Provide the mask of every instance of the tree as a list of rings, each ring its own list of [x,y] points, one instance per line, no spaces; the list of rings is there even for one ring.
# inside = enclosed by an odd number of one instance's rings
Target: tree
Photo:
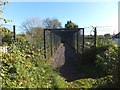
[[[104,34],[104,36],[106,39],[110,39],[111,37],[112,36],[108,33],[109,34]]]
[[[24,29],[28,35],[28,38],[30,38],[30,43],[32,46],[33,44],[36,50],[39,48],[42,48],[43,38],[43,30],[44,30],[41,23],[42,23],[42,19],[41,21],[38,17],[32,17],[34,18],[25,19],[27,20],[23,22],[22,25]]]
[[[41,27],[41,20],[37,17],[32,17],[34,18],[26,19],[27,20],[22,23],[22,27],[23,27],[27,34],[32,34],[31,30],[32,32],[32,28],[33,29],[37,27]]]
[[[66,25],[65,23],[65,28],[78,28],[78,25],[77,25],[70,20],[69,22],[68,20]]]
[[[28,19],[22,23],[22,25],[24,29],[24,31],[25,29],[28,34],[32,34],[31,30],[32,32],[32,29],[36,30],[34,29],[38,27],[41,28],[47,28],[51,29],[55,28],[53,29],[58,28],[62,28],[61,23],[61,21],[60,23],[58,19],[53,19],[47,18],[43,20],[43,21],[38,18],[39,17],[36,17]]]
[[[43,20],[43,27],[46,28],[51,29],[55,29],[62,28],[61,22],[57,19],[53,19],[47,18]]]
[[[27,19],[26,21],[22,23],[22,25],[27,32],[27,35],[28,33],[32,46],[33,44],[36,48],[37,50],[39,46],[41,49],[43,46],[42,47],[43,43],[43,37],[44,35],[43,34],[44,28],[61,28],[62,27],[60,22],[56,19],[52,19],[48,18],[44,19],[43,21],[36,17],[36,18]]]
[[[0,21],[4,21],[5,23],[10,22],[11,22],[11,20],[7,20],[3,17],[1,17],[3,12],[3,5],[4,7],[7,3],[8,5],[8,1],[4,1],[0,0]]]
[[[34,44],[37,48],[40,47],[42,48],[43,46],[42,47],[43,41],[43,31],[44,29],[40,27],[34,27],[36,28],[32,28],[32,32],[31,30],[32,36],[30,36],[31,40],[31,44]]]

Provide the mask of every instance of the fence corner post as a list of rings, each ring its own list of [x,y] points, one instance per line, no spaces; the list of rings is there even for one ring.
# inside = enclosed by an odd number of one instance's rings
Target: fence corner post
[[[46,40],[45,35],[46,37],[45,32],[46,30],[44,28],[44,57],[46,60]]]

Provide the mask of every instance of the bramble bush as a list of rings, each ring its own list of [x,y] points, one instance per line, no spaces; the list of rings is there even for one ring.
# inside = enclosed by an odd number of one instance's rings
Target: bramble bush
[[[116,68],[116,64],[118,63],[117,56],[118,58],[118,47],[114,44],[110,43],[112,44],[109,44],[109,47],[108,45],[106,51],[102,52],[97,55],[97,61],[96,61],[98,66],[99,65],[100,65],[106,73],[111,74],[113,74],[111,73],[115,70],[113,69]],[[104,47],[105,47],[105,46],[104,45]]]
[[[111,76],[109,77],[95,79],[89,78],[82,79],[76,80],[72,82],[68,82],[64,79],[66,78],[61,77],[58,71],[54,70],[48,62],[44,59],[44,55],[43,48],[39,49],[35,49],[38,47],[36,47],[29,42],[29,37],[28,39],[26,34],[25,36],[24,34],[22,35],[17,35],[17,39],[15,43],[10,44],[9,48],[8,53],[3,53],[2,58],[2,67],[1,71],[0,76],[2,76],[2,88],[91,88],[104,87],[101,85],[105,85],[108,81],[111,82]]]
[[[113,80],[116,86],[116,87],[120,88],[120,47],[118,47],[118,55],[117,59],[118,63],[117,62],[116,67],[113,74]]]
[[[52,67],[48,64],[46,63],[44,58],[39,49],[37,50],[39,51],[34,51],[34,46],[30,45],[28,40],[24,37],[22,36],[21,38],[20,35],[16,42],[10,45],[9,52],[2,55],[2,67],[1,74],[0,74],[2,77],[2,87],[5,88],[54,88],[63,87],[65,85],[64,78],[60,77],[56,71],[52,70]],[[59,82],[64,82],[63,84]]]
[[[2,37],[2,45],[8,46],[9,45],[13,42],[13,34],[9,29],[4,27],[0,27],[0,34]]]
[[[101,47],[103,48],[101,49],[106,48],[103,52],[100,48],[98,55],[97,53],[96,62],[97,66],[101,67],[103,71],[107,74],[109,74],[113,76],[113,83],[118,84],[118,78],[119,80],[118,75],[118,73],[120,70],[118,67],[120,65],[118,65],[120,62],[118,58],[118,45],[109,40],[105,40],[101,42],[98,42],[97,44],[97,48]],[[120,84],[116,86],[117,88]],[[120,77],[120,74],[119,75]]]

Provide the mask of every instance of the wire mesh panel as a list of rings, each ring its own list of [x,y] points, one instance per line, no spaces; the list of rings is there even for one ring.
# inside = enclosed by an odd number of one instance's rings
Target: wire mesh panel
[[[51,40],[52,36],[50,32],[51,31],[46,31],[45,33],[47,34],[45,35],[46,41],[46,58],[47,58],[51,57],[51,53],[50,52],[52,47],[51,43],[52,45],[52,38]]]
[[[61,40],[60,36],[59,36],[54,32],[50,30],[45,30],[45,35],[44,36],[45,40],[44,45],[45,43],[44,47],[46,52],[45,51],[46,56],[45,54],[46,58],[46,59],[50,59],[50,57],[52,57],[58,48],[61,42]]]
[[[59,29],[45,29],[44,32],[44,44],[45,58],[46,56],[48,60],[56,51],[60,44],[61,43],[65,44],[65,43],[73,48],[73,50],[77,53],[82,54],[84,49],[84,28],[80,28],[70,29],[63,28]]]
[[[83,53],[84,47],[84,29],[80,29],[78,32],[78,51],[81,55]]]
[[[83,39],[84,35],[84,28],[77,28],[79,29],[74,29],[67,32],[68,34],[66,40],[67,38],[67,44],[68,44],[74,49],[75,49],[76,52],[82,54],[84,46],[84,37]]]
[[[98,26],[100,27],[96,27],[97,33],[97,42],[99,43],[104,41],[108,39],[112,40],[112,36],[114,33],[114,29],[113,31],[112,27],[108,26]]]
[[[91,47],[92,46],[94,46],[95,40],[95,35],[94,37],[95,33],[95,28],[93,27],[87,27],[85,28],[84,29],[84,48],[87,49]]]
[[[75,34],[76,32],[71,32],[67,35],[67,37],[69,39],[69,44],[72,48],[76,49],[76,44],[75,43],[77,38],[76,38],[76,34]],[[68,40],[67,41],[68,41]],[[68,43],[68,42],[67,43]]]
[[[95,27],[97,28],[97,35],[100,35],[111,34],[111,35],[114,34],[115,30],[111,27],[113,26],[99,26]]]
[[[72,48],[74,48],[77,52],[78,46],[77,48],[78,44],[78,40],[77,42],[78,36],[77,35],[78,31],[75,32],[70,34],[72,35],[69,37],[71,37],[70,41],[71,39],[71,44]]]

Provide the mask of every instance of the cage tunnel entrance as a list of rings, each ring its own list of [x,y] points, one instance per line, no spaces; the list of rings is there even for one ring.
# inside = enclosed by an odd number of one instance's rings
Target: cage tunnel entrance
[[[49,57],[48,58],[52,57],[52,56],[57,49],[62,42],[63,44],[65,43],[67,44],[76,50],[77,53],[82,53],[84,48],[84,28],[69,29],[65,28],[60,28],[62,29],[44,29],[44,54],[45,58]],[[51,53],[51,55],[50,55],[47,53]]]

